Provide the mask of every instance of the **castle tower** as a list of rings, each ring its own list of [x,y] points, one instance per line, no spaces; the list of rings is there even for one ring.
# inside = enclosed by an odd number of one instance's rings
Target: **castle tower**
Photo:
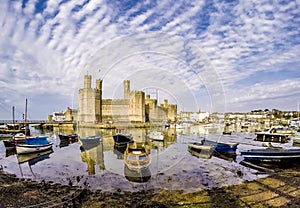
[[[166,98],[164,101],[164,107],[167,108],[168,108],[168,100]]]
[[[92,79],[91,75],[85,75],[84,78],[84,88],[86,89],[91,88],[91,79]]]
[[[128,80],[124,80],[124,99],[130,99],[130,81]]]
[[[102,81],[101,79],[97,79],[96,82],[96,92],[95,107],[96,119],[98,122],[102,122]]]

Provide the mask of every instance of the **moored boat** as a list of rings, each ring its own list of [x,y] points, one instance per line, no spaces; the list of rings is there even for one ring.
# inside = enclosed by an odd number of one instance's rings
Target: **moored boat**
[[[113,136],[114,141],[116,146],[127,145],[129,143],[133,142],[133,137],[130,135],[126,133],[126,129],[122,127],[117,127],[116,130],[116,134],[114,135]]]
[[[273,142],[284,143],[288,142],[288,136],[286,134],[282,134],[278,133],[277,132],[276,128],[272,127],[266,131],[258,132],[256,132],[256,136],[255,141],[269,142]]]
[[[156,131],[150,131],[148,135],[149,138],[153,140],[162,141],[164,140],[164,136],[162,132]]]
[[[214,146],[208,145],[201,145],[201,143],[196,143],[198,144],[192,143],[190,144],[188,144],[188,150],[190,153],[192,155],[199,158],[210,159],[212,156],[214,150]]]
[[[273,148],[267,148],[265,149],[251,149],[247,151],[241,151],[241,155],[243,156],[245,160],[250,161],[270,162],[300,162],[300,149],[293,149]]]
[[[125,151],[124,156],[124,161],[126,166],[130,169],[136,170],[140,170],[146,168],[150,165],[150,157],[146,151],[147,150],[143,147],[137,147],[136,143],[131,145],[128,145],[128,146]]]
[[[52,148],[52,143],[47,143],[49,144],[16,144],[16,150],[17,154],[23,154],[32,153],[48,150]]]
[[[215,151],[221,154],[236,154],[236,150],[237,150],[238,143],[224,143],[208,140],[204,140],[204,144],[206,145],[210,145],[215,146],[214,151]]]
[[[59,134],[59,136],[58,134],[59,138],[61,141],[62,142],[68,141],[69,143],[73,143],[78,141],[78,135],[76,134],[71,134],[67,135]]]

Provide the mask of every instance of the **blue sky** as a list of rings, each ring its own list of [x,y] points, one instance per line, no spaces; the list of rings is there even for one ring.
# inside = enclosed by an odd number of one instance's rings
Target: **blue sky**
[[[122,98],[122,82],[126,79],[131,79],[131,90],[145,90],[153,98],[158,94],[159,103],[166,97],[172,103],[177,103],[180,110],[195,111],[199,109],[210,112],[217,111],[248,111],[259,109],[297,110],[297,104],[300,100],[300,59],[300,0],[276,1],[235,1],[207,0],[187,1],[183,0],[135,1],[50,0],[11,1],[5,0],[0,3],[0,25],[1,29],[0,48],[0,119],[12,119],[11,107],[15,106],[17,119],[21,119],[25,104],[25,99],[28,99],[28,119],[46,119],[48,115],[55,111],[64,111],[67,107],[76,108],[78,104],[77,93],[83,84],[83,74],[93,74],[93,84],[97,78],[103,79],[103,98]]]

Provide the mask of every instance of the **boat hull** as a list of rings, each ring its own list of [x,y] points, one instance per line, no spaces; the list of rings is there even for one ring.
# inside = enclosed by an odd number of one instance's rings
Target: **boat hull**
[[[50,143],[48,144],[33,145],[27,144],[16,144],[16,150],[17,154],[25,154],[38,152],[48,150],[52,148],[52,144]]]
[[[215,151],[221,154],[236,154],[236,150],[237,150],[238,143],[234,143],[230,144],[231,143],[226,144],[228,143],[223,143],[207,140],[205,140],[205,144],[207,145],[211,145],[215,146],[214,152]]]
[[[133,142],[133,138],[131,136],[122,134],[116,134],[118,135],[113,135],[113,138],[116,146],[128,145],[126,144]]]
[[[256,150],[254,149],[246,151],[242,151],[241,154],[244,158],[246,160],[250,161],[277,162],[284,162],[282,161],[291,162],[300,162],[300,149],[277,149],[269,148],[267,149],[262,149]]]

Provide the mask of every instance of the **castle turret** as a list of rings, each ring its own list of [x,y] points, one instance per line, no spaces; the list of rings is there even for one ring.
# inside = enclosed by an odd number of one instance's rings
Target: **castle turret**
[[[130,81],[128,80],[124,80],[124,99],[130,99]]]
[[[92,79],[91,75],[85,75],[84,78],[84,88],[87,88],[85,89],[90,88],[91,88],[91,79]]]

